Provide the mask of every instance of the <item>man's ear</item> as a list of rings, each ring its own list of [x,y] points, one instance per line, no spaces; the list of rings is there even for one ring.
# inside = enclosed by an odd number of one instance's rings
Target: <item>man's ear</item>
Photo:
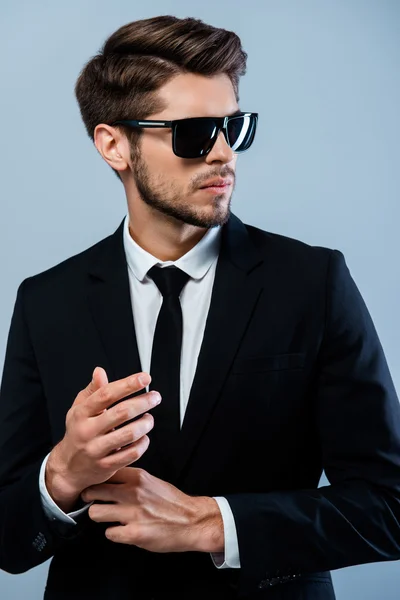
[[[129,157],[130,153],[128,140],[119,130],[106,124],[98,124],[95,129],[94,134],[94,143],[98,151],[102,157],[111,167],[117,171],[126,171],[129,167]]]

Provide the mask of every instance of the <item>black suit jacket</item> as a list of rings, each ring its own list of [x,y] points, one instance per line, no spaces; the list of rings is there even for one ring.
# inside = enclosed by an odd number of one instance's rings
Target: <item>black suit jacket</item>
[[[24,280],[18,290],[8,338],[0,395],[0,568],[11,573],[22,573],[52,557],[45,595],[46,600],[156,598],[265,598],[321,600],[334,598],[330,570],[357,564],[400,559],[400,408],[385,357],[372,321],[340,251],[311,245],[248,225],[232,214],[222,233],[222,241],[208,317],[196,371],[173,465],[162,463],[162,447],[167,441],[157,438],[157,426],[152,430],[149,450],[132,466],[141,467],[162,479],[173,466],[169,481],[189,495],[226,496],[232,509],[237,529],[241,568],[217,570],[207,552],[156,553],[106,540],[103,525],[84,517],[76,527],[47,520],[41,504],[38,483],[40,465],[47,452],[64,436],[66,414],[79,391],[88,385],[95,365],[104,367],[111,382],[141,370],[135,335],[121,223],[116,232],[88,249],[39,274]],[[331,485],[318,488],[323,468]]]

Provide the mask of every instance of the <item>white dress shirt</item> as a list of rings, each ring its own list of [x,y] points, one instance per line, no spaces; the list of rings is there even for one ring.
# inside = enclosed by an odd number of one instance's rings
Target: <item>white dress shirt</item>
[[[129,232],[129,213],[124,219],[123,240],[128,268],[130,292],[136,336],[142,371],[150,373],[151,350],[157,318],[163,299],[162,295],[155,283],[146,273],[155,265],[166,266],[174,265],[188,274],[190,278],[185,285],[180,296],[183,324],[180,387],[180,421],[182,425],[204,332],[206,319],[209,309],[221,239],[221,226],[211,228],[191,250],[175,261],[161,261],[146,251],[134,241]],[[229,503],[225,497],[214,497],[221,511],[224,529],[224,552],[210,554],[216,568],[240,568],[238,541],[234,518]],[[66,514],[57,505],[48,493],[45,483],[45,468],[48,454],[42,464],[39,477],[40,492],[44,509],[49,518],[62,520],[76,525],[75,517],[85,511],[91,503],[80,509]]]

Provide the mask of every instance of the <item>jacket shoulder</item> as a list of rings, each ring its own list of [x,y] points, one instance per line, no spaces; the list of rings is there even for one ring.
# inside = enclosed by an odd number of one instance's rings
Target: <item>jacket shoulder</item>
[[[81,278],[86,277],[89,266],[95,259],[96,254],[100,251],[103,246],[109,243],[114,234],[109,235],[85,249],[40,272],[27,277],[22,283],[31,290],[35,290],[39,289],[42,291],[49,288],[54,289],[57,285],[66,286],[77,283]]]
[[[272,254],[279,256],[281,260],[302,261],[307,260],[316,261],[320,260],[325,261],[329,259],[334,249],[326,246],[313,245],[299,239],[287,236],[274,232],[265,230],[250,224],[244,223],[250,238],[259,251],[265,256]]]

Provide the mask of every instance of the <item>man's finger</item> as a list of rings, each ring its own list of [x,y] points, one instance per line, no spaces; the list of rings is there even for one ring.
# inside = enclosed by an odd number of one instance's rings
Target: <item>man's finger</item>
[[[92,379],[86,388],[85,388],[80,392],[75,400],[75,404],[81,404],[87,400],[93,393],[108,383],[108,377],[105,370],[103,368],[96,366],[93,372]]]
[[[83,501],[88,502],[100,500],[103,501],[108,501],[112,502],[115,501],[114,487],[115,486],[107,486],[107,484],[96,484],[98,485],[91,486],[87,488],[81,493],[81,497]]]
[[[138,468],[132,467],[124,467],[120,469],[113,475],[107,480],[107,483],[124,483],[128,481],[130,479],[135,476],[135,471],[139,470],[138,469]]]
[[[100,414],[105,409],[110,407],[120,400],[124,399],[145,388],[151,379],[147,373],[138,373],[122,379],[110,382],[100,386],[96,391],[86,398],[84,404],[88,416],[95,416]],[[145,383],[142,383],[139,378],[142,376],[146,377],[144,378]]]
[[[111,541],[118,543],[132,544],[132,534],[126,525],[117,525],[116,526],[108,527],[105,532],[105,536]]]

